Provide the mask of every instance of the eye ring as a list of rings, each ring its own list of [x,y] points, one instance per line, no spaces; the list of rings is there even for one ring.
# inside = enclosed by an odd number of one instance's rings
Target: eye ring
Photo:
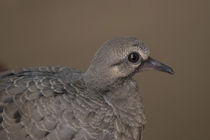
[[[138,52],[131,52],[128,56],[128,60],[133,63],[135,63],[139,61],[140,57],[140,56]]]

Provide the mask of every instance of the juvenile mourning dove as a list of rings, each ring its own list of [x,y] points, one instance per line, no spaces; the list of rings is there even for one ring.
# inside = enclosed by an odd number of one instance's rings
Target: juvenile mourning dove
[[[131,37],[121,37],[105,42],[97,52],[86,72],[82,72],[78,70],[67,67],[46,67],[28,68],[20,70],[9,71],[0,75],[0,139],[3,140],[140,140],[142,136],[142,131],[146,121],[141,95],[138,91],[136,84],[132,77],[137,73],[145,70],[154,69],[172,74],[174,73],[171,68],[153,59],[149,55],[149,51],[143,42]]]

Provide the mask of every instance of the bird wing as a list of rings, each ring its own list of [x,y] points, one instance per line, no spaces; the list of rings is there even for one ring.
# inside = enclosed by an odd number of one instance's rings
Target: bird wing
[[[91,97],[83,93],[88,92],[81,85],[81,83],[74,83],[74,85],[70,84],[73,77],[81,72],[70,68],[62,67],[40,67],[38,68],[31,68],[18,71],[11,71],[0,75],[0,136],[2,140],[13,139],[29,140],[34,139],[48,139],[52,140],[56,139],[63,140],[69,140],[73,139],[76,140],[85,139],[89,140],[96,139],[102,140],[109,139],[113,139],[113,127],[112,123],[114,118],[112,110],[107,107],[97,94]]]
[[[59,120],[59,114],[62,114],[62,111],[67,107],[67,103],[61,103],[61,96],[58,96],[66,93],[65,86],[64,82],[59,77],[59,73],[64,73],[68,71],[68,75],[76,72],[75,70],[59,67],[42,67],[38,68],[34,68],[26,69],[18,71],[11,71],[0,75],[0,136],[2,140],[11,139],[20,139],[24,140],[37,139],[43,139],[48,137],[50,139],[69,139],[79,132],[70,124],[65,126],[63,121]],[[74,118],[75,116],[68,111],[70,117]],[[68,135],[64,132],[73,133]],[[64,137],[63,138],[58,136],[61,135]],[[58,134],[63,132],[64,134]]]

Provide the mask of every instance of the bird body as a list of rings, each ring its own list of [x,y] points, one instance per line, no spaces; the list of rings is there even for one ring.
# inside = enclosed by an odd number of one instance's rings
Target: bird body
[[[90,66],[86,72],[82,72],[78,70],[67,67],[46,67],[28,68],[20,70],[9,71],[0,75],[0,136],[2,140],[38,140],[42,139],[47,140],[140,140],[142,136],[142,131],[146,121],[142,99],[135,82],[132,77],[142,67],[143,61],[148,59],[148,51],[141,42],[134,38],[127,37],[123,37],[106,42],[96,54]],[[173,72],[162,63],[158,63],[160,71],[160,64],[165,67],[162,71]],[[135,51],[139,51],[139,56],[132,52]],[[150,62],[158,62],[151,59]]]
[[[135,83],[130,81],[118,89],[115,89],[116,94],[108,93],[104,94],[103,91],[99,91],[87,88],[81,77],[81,72],[65,67],[41,67],[39,68],[34,68],[11,72],[1,75],[0,87],[1,115],[1,127],[4,131],[0,131],[0,136],[4,138],[9,137],[12,139],[20,138],[19,139],[59,139],[66,140],[73,139],[77,140],[80,135],[89,139],[99,139],[103,140],[108,139],[114,139],[114,125],[117,125],[118,130],[115,135],[120,135],[120,133],[127,133],[121,128],[126,127],[133,127],[140,130],[145,121],[142,102],[140,98],[137,103],[141,106],[136,106],[135,102],[129,102],[135,98],[139,98]],[[105,96],[111,96],[115,95],[115,96],[110,103],[115,105],[109,105],[105,99]],[[136,93],[136,96],[130,96],[131,93]],[[138,114],[137,113],[136,107],[140,107]],[[121,102],[126,105],[121,106]],[[119,112],[123,115],[118,116]],[[118,121],[116,119],[120,117]],[[118,96],[120,94],[123,96]]]

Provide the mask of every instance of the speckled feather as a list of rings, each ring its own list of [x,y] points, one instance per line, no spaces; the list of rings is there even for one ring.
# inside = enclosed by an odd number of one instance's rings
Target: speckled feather
[[[140,137],[140,132],[144,123],[145,117],[143,111],[136,115],[136,104],[134,103],[130,106],[123,106],[127,109],[117,106],[121,99],[117,99],[113,102],[115,107],[114,108],[107,104],[103,97],[99,94],[86,88],[82,81],[78,78],[81,72],[67,67],[41,67],[37,68],[32,68],[16,71],[12,71],[5,73],[0,76],[0,136],[2,140],[14,140],[18,139],[25,140],[53,139],[60,140],[78,140],[82,139],[93,140],[105,140],[117,138],[124,139],[133,139],[133,135],[139,135],[135,137]],[[138,133],[136,134],[132,134],[128,132],[126,127],[130,127],[136,129],[133,133]],[[120,90],[119,94],[123,95],[122,92],[128,92],[126,86],[130,86],[125,83],[125,88]],[[126,99],[122,98],[123,101],[126,105]],[[106,94],[109,96],[113,96],[115,94]],[[135,87],[135,82],[130,85]],[[143,105],[138,105],[139,107],[143,107]],[[129,109],[130,113],[126,113]],[[134,116],[138,116],[138,118],[132,117]],[[131,121],[127,119],[131,117]]]

